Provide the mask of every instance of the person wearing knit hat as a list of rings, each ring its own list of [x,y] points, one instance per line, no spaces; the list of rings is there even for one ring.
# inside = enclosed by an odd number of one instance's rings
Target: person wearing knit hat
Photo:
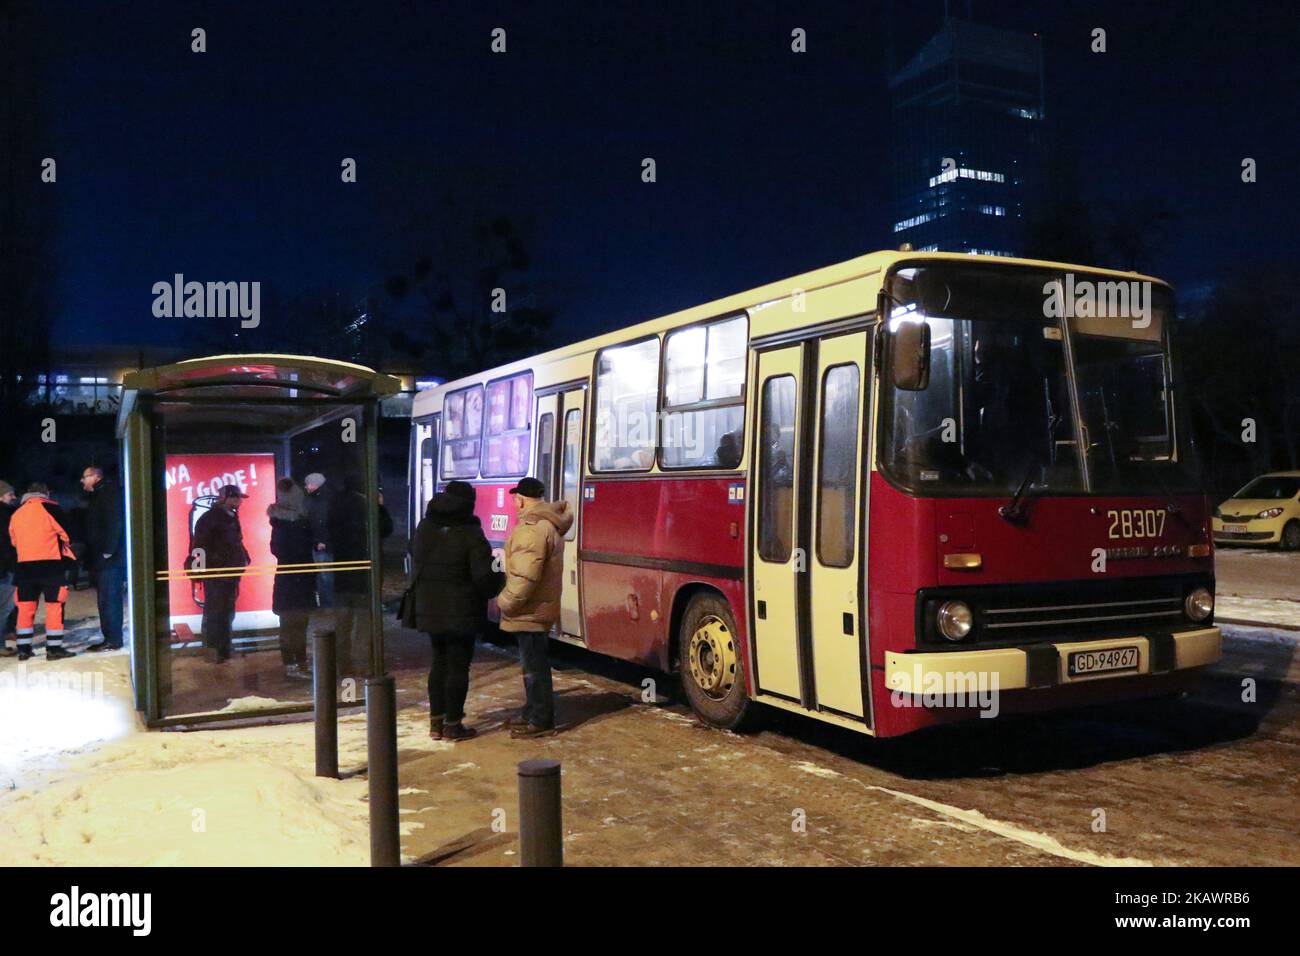
[[[16,641],[16,615],[14,573],[16,565],[16,553],[9,536],[9,526],[10,518],[14,512],[17,499],[13,486],[0,479],[0,633],[3,637],[3,646],[0,650],[0,656],[11,657],[17,654]]]
[[[494,568],[493,554],[475,510],[476,489],[466,482],[452,481],[430,500],[411,540],[412,576],[402,624],[427,633],[431,643],[431,664],[427,684],[432,740],[465,741],[477,735],[477,729],[464,725],[465,707],[476,637],[487,629],[486,602],[500,590],[504,576]]]

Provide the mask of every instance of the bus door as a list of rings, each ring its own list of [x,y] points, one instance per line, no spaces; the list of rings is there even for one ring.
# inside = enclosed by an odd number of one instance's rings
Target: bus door
[[[863,512],[863,438],[869,413],[862,396],[867,393],[868,332],[857,332],[822,339],[817,343],[816,379],[805,383],[815,420],[808,435],[814,443],[814,467],[812,476],[812,544],[808,557],[809,586],[806,593],[812,629],[812,661],[816,706],[861,718],[864,714],[862,665],[866,659],[864,593],[861,577],[863,548],[860,516]]]
[[[556,393],[538,396],[535,420],[536,447],[533,460],[535,462],[534,475],[544,486],[544,500],[555,500],[556,483],[555,478],[555,464],[557,456],[556,420],[558,412],[559,397]]]
[[[758,353],[757,364],[757,418],[751,528],[752,609],[757,689],[801,703],[805,708],[830,710],[857,717],[864,717],[862,668],[866,652],[862,581],[863,437],[868,416],[863,399],[867,386],[868,332],[856,332]]]
[[[759,690],[795,701],[803,700],[798,639],[800,633],[797,590],[798,569],[807,566],[796,544],[797,517],[803,492],[799,450],[803,400],[801,396],[805,345],[795,346],[757,353],[757,404],[758,408],[751,499],[753,553],[751,557],[752,601],[750,610],[756,667],[755,684]]]
[[[440,414],[435,414],[417,422],[413,430],[411,483],[408,492],[409,499],[408,532],[412,537],[419,522],[423,517],[428,503],[436,492],[437,476]]]
[[[557,449],[559,480],[556,498],[567,500],[575,520],[565,539],[560,624],[563,633],[579,638],[583,638],[580,586],[581,576],[578,571],[578,558],[581,510],[583,459],[583,424],[585,388],[578,388],[561,393],[558,410]]]

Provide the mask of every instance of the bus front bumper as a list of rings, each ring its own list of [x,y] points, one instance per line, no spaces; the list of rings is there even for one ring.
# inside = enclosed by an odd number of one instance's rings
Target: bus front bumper
[[[1039,644],[1024,647],[909,653],[885,652],[885,678],[888,689],[916,695],[957,686],[991,686],[1001,690],[1043,688],[1133,676],[1167,673],[1211,664],[1221,657],[1221,633],[1215,626],[1167,634],[1109,638],[1098,640]]]

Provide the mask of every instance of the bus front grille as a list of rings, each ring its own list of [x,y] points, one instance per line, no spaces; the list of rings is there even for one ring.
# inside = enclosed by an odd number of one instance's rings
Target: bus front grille
[[[1059,584],[927,589],[917,596],[917,641],[928,650],[969,648],[973,644],[987,647],[1076,640],[1177,630],[1190,625],[1182,609],[1187,592],[1200,585],[1213,589],[1213,579],[1202,575],[1140,578],[1111,581],[1084,581]],[[947,600],[962,600],[971,608],[975,625],[971,635],[961,642],[950,642],[940,635],[935,624],[938,607]]]

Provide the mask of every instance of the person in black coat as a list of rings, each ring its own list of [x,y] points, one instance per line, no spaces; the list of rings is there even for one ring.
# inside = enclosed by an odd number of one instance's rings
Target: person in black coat
[[[0,656],[11,657],[16,655],[16,589],[14,583],[14,574],[17,563],[17,554],[9,537],[9,521],[16,508],[17,497],[12,486],[7,482],[0,480],[0,632],[3,636],[4,646],[0,651]]]
[[[371,578],[368,569],[334,571],[331,603],[339,673],[346,675],[369,673],[371,654]],[[360,491],[346,488],[335,493],[330,502],[329,529],[333,560],[338,563],[375,561],[380,564],[382,578],[382,552],[371,555],[366,510],[371,506],[368,498]],[[381,499],[374,504],[378,535],[381,541],[393,533],[393,522]],[[325,576],[317,574],[318,595]],[[311,499],[309,495],[307,510],[311,514]],[[322,599],[321,607],[327,606]]]
[[[216,663],[227,663],[231,655],[231,633],[236,610],[240,578],[250,559],[243,542],[241,527],[237,513],[242,501],[248,497],[236,485],[225,485],[218,492],[217,500],[196,522],[185,566],[187,570],[200,570],[195,552],[202,555],[201,569],[213,573],[213,577],[201,578],[204,588],[203,613],[201,627],[204,645],[213,650]]]
[[[429,634],[432,648],[432,662],[428,680],[432,738],[458,740],[474,736],[476,731],[463,725],[465,699],[468,691],[469,672],[476,636],[486,624],[486,601],[498,593],[504,583],[504,575],[493,568],[493,556],[478,517],[474,515],[475,489],[465,482],[453,481],[430,501],[412,540],[414,617],[416,628]]]
[[[315,575],[310,573],[313,562],[313,529],[306,513],[304,492],[291,477],[282,477],[276,484],[276,502],[268,507],[267,512],[271,528],[270,549],[278,564],[292,566],[283,572],[277,569],[273,583],[272,609],[280,621],[280,649],[287,676],[293,679],[312,680],[312,672],[307,666],[306,638],[310,613],[315,604]]]
[[[88,498],[85,526],[86,556],[85,563],[95,582],[102,640],[88,648],[93,652],[117,650],[123,647],[123,618],[124,612],[123,589],[125,585],[126,559],[122,490],[116,483],[105,478],[103,470],[97,466],[89,466],[84,471],[81,481]]]

